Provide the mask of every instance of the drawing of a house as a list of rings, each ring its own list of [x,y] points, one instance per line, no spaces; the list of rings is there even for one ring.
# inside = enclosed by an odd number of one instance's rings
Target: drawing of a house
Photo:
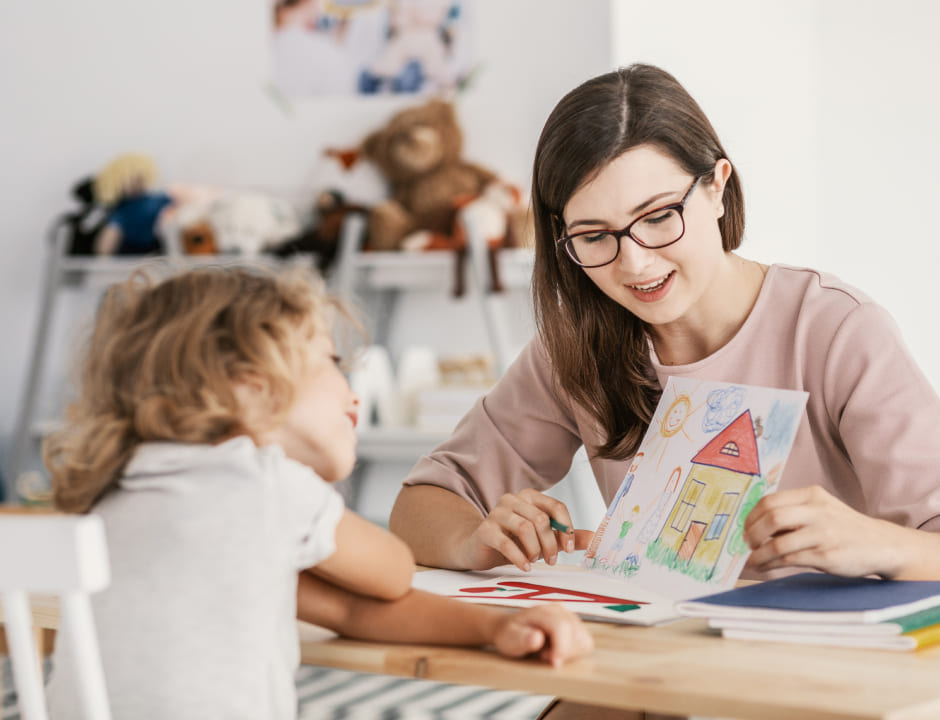
[[[758,448],[750,411],[748,409],[710,440],[691,461],[692,465],[675,503],[657,539],[657,543],[672,559],[671,564],[691,566],[709,578],[714,571],[729,533],[734,526],[733,520],[751,482],[760,477]]]

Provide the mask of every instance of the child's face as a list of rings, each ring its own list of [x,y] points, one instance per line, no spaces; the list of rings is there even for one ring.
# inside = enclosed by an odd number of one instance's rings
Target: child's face
[[[318,331],[306,344],[306,363],[298,372],[296,398],[283,423],[265,435],[263,440],[281,445],[287,456],[312,468],[327,482],[336,482],[348,476],[354,467],[356,442],[355,426],[358,418],[358,399],[338,366],[333,342],[327,334]]]

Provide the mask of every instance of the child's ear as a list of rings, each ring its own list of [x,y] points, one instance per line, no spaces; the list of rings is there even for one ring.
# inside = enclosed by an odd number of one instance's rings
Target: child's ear
[[[244,373],[233,382],[233,391],[245,427],[255,431],[268,426],[274,414],[274,404],[267,379],[255,373]]]

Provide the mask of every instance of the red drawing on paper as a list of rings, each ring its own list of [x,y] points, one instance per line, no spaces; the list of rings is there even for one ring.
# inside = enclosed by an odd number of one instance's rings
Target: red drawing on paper
[[[560,602],[581,602],[608,605],[625,605],[629,604],[640,605],[648,604],[647,602],[563,588],[521,581],[498,581],[492,585],[464,587],[459,590],[460,593],[472,594],[476,597],[498,599],[555,601]]]

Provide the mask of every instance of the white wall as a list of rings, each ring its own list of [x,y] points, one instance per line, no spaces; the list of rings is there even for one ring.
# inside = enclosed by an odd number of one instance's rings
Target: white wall
[[[940,386],[940,344],[933,329],[934,309],[940,307],[940,285],[936,281],[940,234],[936,210],[940,189],[940,85],[936,78],[940,55],[935,33],[940,25],[940,5],[924,0],[873,1],[867,0],[716,0],[706,3],[684,0],[651,3],[614,0],[615,64],[648,61],[670,70],[696,97],[712,121],[743,178],[748,209],[748,226],[742,254],[762,261],[814,266],[838,275],[885,305],[897,320],[913,353],[936,388]]]
[[[525,185],[538,130],[554,102],[576,83],[613,65],[642,60],[666,66],[693,92],[711,118],[744,180],[750,218],[743,254],[764,261],[812,265],[828,270],[863,288],[895,315],[914,353],[935,385],[940,387],[940,343],[934,338],[932,309],[940,307],[936,199],[940,194],[940,92],[934,75],[940,59],[934,36],[940,21],[940,6],[925,0],[734,0],[641,2],[637,0],[473,0],[484,68],[477,85],[460,102],[467,156]],[[319,156],[323,145],[353,144],[405,101],[384,99],[307,101],[286,115],[264,92],[268,69],[266,2],[185,1],[53,0],[43,3],[3,3],[0,12],[0,98],[2,105],[0,188],[4,201],[0,214],[0,326],[5,344],[0,359],[0,451],[9,440],[36,316],[45,229],[54,214],[68,207],[71,183],[123,150],[142,149],[154,154],[167,180],[205,181],[312,192],[328,181]],[[436,312],[458,312],[449,304]]]
[[[165,180],[283,189],[299,196],[310,194],[336,179],[320,160],[325,145],[352,145],[411,99],[322,99],[296,103],[290,112],[283,111],[264,90],[269,74],[267,0],[248,2],[170,0],[127,2],[116,0],[51,1],[4,3],[0,9],[0,157],[0,195],[4,200],[0,214],[0,326],[4,347],[0,360],[0,450],[7,448],[19,402],[37,313],[46,228],[56,214],[70,208],[69,190],[74,182],[122,152],[141,149],[155,157]],[[466,138],[465,156],[521,184],[526,184],[537,134],[546,115],[560,94],[584,78],[607,69],[609,61],[609,0],[589,0],[573,5],[563,0],[471,0],[482,68],[475,86],[458,101]],[[573,53],[558,51],[557,40],[591,38]]]

